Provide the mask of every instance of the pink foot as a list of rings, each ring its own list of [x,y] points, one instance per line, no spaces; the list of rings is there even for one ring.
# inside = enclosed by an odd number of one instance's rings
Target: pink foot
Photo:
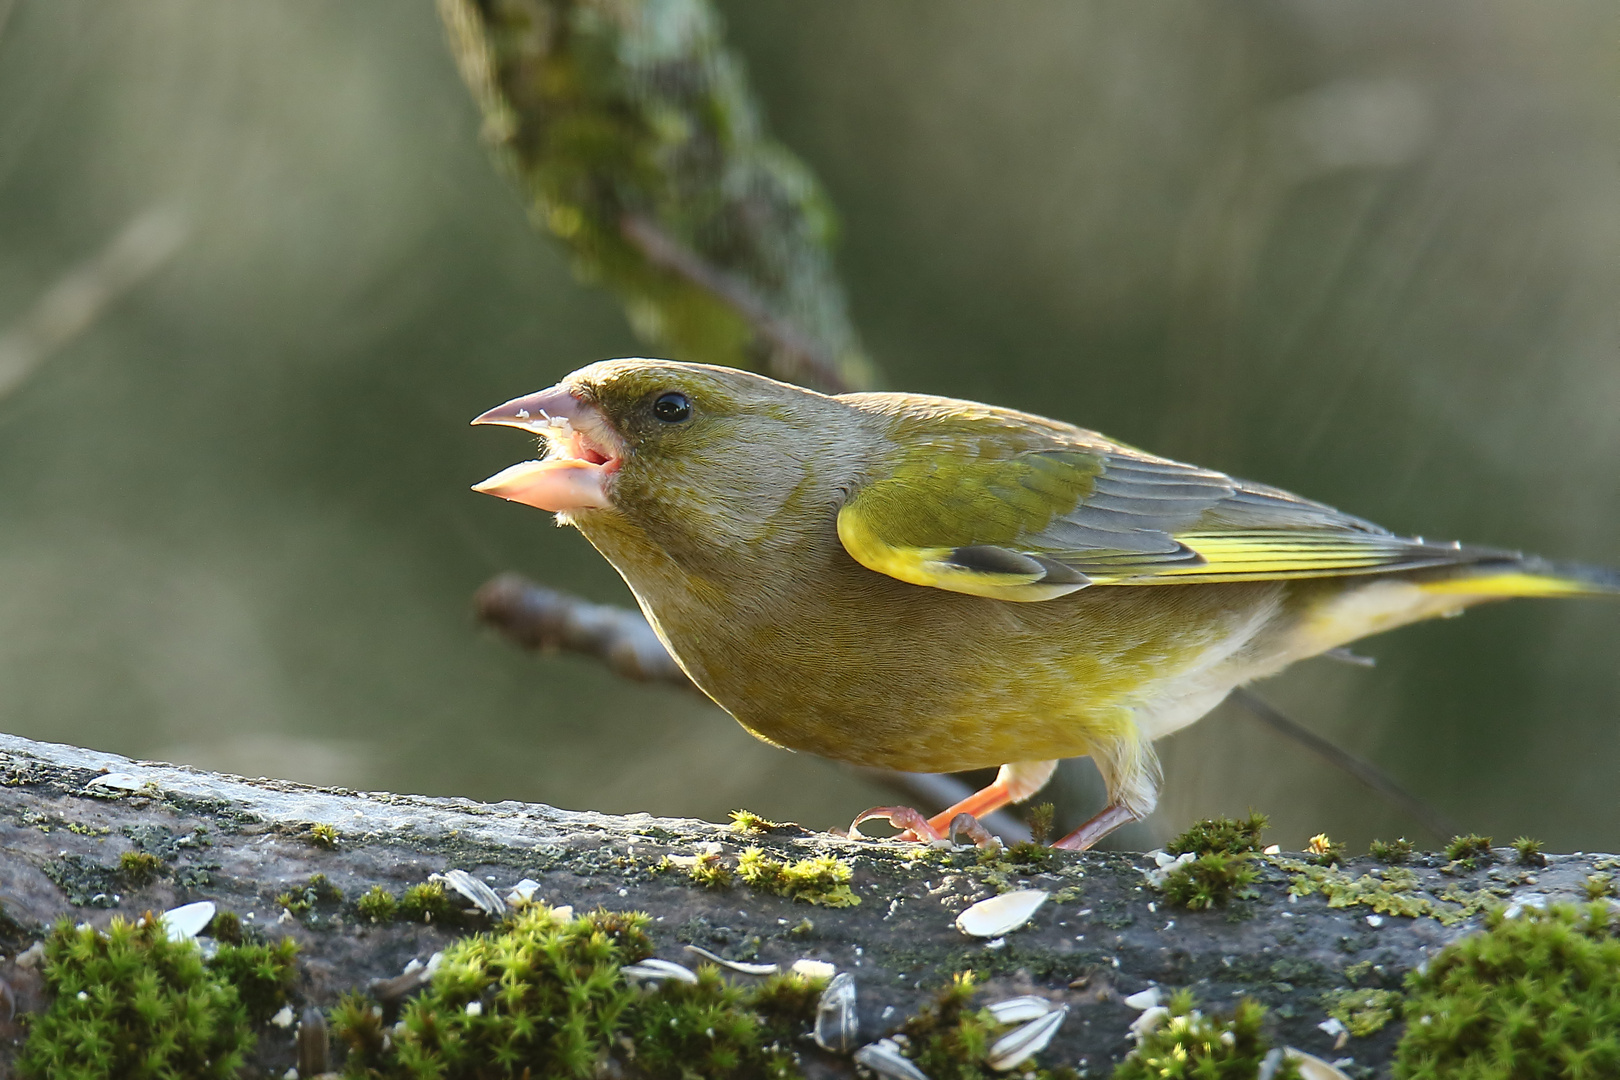
[[[958,835],[964,836],[977,846],[983,848],[1000,845],[999,839],[992,835],[973,815],[964,812],[958,814],[951,820],[947,835],[952,844],[956,843]]]
[[[919,811],[908,807],[873,807],[856,817],[849,828],[848,835],[852,838],[859,837],[858,826],[867,820],[884,819],[895,827],[905,830],[899,839],[934,841],[944,838]]]

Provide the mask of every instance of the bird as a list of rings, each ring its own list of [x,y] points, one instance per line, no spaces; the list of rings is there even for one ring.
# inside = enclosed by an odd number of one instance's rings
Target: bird
[[[1402,536],[1317,501],[1139,450],[1087,429],[1029,413],[946,397],[894,392],[824,394],[742,370],[658,359],[624,358],[589,363],[545,390],[511,399],[472,420],[540,435],[543,455],[497,472],[473,490],[550,512],[579,530],[625,580],[650,624],[691,681],[759,739],[865,767],[945,773],[998,766],[994,781],[932,818],[910,807],[872,807],[852,823],[885,817],[912,839],[938,839],[953,827],[1036,794],[1063,758],[1091,756],[1106,785],[1107,805],[1053,846],[1080,851],[1154,810],[1162,780],[1154,742],[1199,720],[1236,688],[1369,635],[1509,597],[1620,595],[1620,573],[1496,549]]]

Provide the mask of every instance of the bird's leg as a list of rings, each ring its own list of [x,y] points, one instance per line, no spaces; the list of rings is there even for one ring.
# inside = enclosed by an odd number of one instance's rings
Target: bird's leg
[[[903,837],[931,842],[945,838],[919,811],[908,807],[893,806],[871,808],[856,817],[847,831],[851,838],[859,837],[858,826],[866,821],[880,818],[888,821],[891,825],[904,830]]]
[[[1140,818],[1124,805],[1115,803],[1108,806],[1071,833],[1051,845],[1056,849],[1081,851],[1089,849],[1114,830]]]
[[[865,821],[881,817],[903,831],[898,839],[929,842],[950,837],[959,830],[982,846],[991,836],[976,819],[1008,805],[1029,798],[1046,783],[1056,768],[1056,761],[1004,763],[992,783],[931,818],[925,818],[916,810],[906,807],[874,807],[858,816],[848,830],[851,837],[858,836],[857,827]],[[971,826],[960,824],[964,817]]]
[[[979,818],[1013,803],[1023,801],[1036,793],[1050,778],[1056,767],[1056,761],[1007,763],[1003,765],[992,783],[929,819],[928,823],[936,833],[943,833],[959,815],[966,814]]]

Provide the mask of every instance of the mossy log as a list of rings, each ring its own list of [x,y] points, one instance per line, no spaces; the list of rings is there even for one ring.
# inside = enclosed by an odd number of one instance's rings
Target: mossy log
[[[1531,896],[1584,901],[1615,860],[1593,855],[1551,856],[1539,867],[1520,866],[1507,848],[1459,862],[1418,854],[1398,870],[1362,857],[1329,869],[1297,856],[1255,857],[1252,893],[1199,912],[1178,908],[1146,879],[1156,861],[1136,854],[932,849],[894,842],[855,841],[747,818],[739,825],[564,811],[541,805],[321,789],[261,778],[253,780],[0,735],[0,978],[17,1017],[0,1030],[0,1075],[19,1054],[28,1014],[49,1004],[38,968],[25,954],[50,925],[64,918],[96,925],[209,899],[268,941],[290,936],[300,945],[296,1005],[326,1009],[351,989],[389,994],[407,966],[488,925],[480,916],[458,914],[429,921],[373,921],[378,909],[356,903],[377,886],[396,896],[434,874],[462,869],[503,893],[524,877],[539,882],[536,898],[554,905],[648,912],[656,956],[695,965],[692,944],[730,959],[788,965],[802,958],[827,961],[857,980],[861,1044],[896,1031],[962,970],[978,973],[982,1002],[1028,993],[1068,1004],[1070,1016],[1038,1062],[1106,1076],[1131,1047],[1126,1030],[1139,1013],[1123,1000],[1150,987],[1190,988],[1205,1012],[1222,1013],[1246,996],[1265,1004],[1272,1038],[1328,1059],[1352,1058],[1348,1075],[1388,1075],[1400,1020],[1355,1038],[1320,1029],[1340,991],[1355,987],[1400,990],[1404,975],[1447,943],[1475,929],[1485,906]],[[754,862],[830,856],[851,871],[844,907],[807,901],[840,897],[838,887],[783,897],[743,880],[751,847]],[[969,904],[1010,888],[1039,888],[1053,894],[1024,927],[987,942],[956,929],[955,916]],[[262,1026],[248,1075],[281,1076],[296,1063],[293,1029]],[[806,1036],[798,1050],[806,1076],[853,1076],[849,1058],[820,1049]],[[306,889],[317,873],[342,892]]]

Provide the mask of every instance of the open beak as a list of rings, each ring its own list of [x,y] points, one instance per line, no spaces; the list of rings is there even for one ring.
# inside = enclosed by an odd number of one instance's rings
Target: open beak
[[[473,490],[554,512],[607,508],[613,505],[607,489],[608,481],[621,463],[622,452],[618,438],[600,412],[560,385],[507,402],[476,417],[471,424],[516,427],[542,436],[548,444],[545,458],[518,463],[473,486]]]

